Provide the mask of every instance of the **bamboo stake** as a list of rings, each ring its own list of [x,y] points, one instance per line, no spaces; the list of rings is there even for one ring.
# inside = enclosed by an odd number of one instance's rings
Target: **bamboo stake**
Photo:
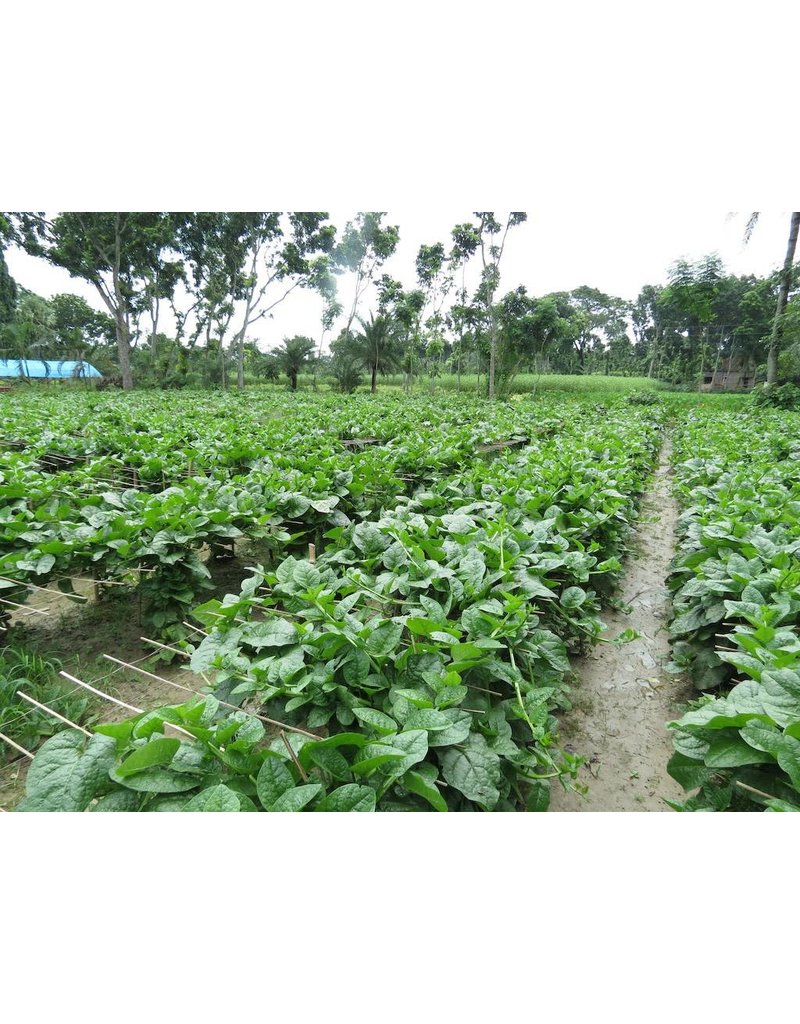
[[[59,674],[96,695],[102,698],[137,714],[142,714],[146,713],[143,709],[135,707],[91,686],[66,672],[62,671]],[[173,723],[165,722],[164,725],[187,736],[191,739],[197,739],[192,733]],[[140,669],[136,669],[136,671],[145,671]]]
[[[62,670],[59,674],[70,681],[100,697],[136,714],[143,714],[145,710],[133,706],[91,686]]]
[[[309,542],[308,549],[308,559],[311,564],[315,564],[316,558],[316,551],[315,544]]]
[[[182,656],[188,658],[192,657],[190,653],[180,650],[174,647],[172,647],[142,636],[139,639],[146,643],[159,648]]]
[[[42,610],[29,607],[7,599],[0,598],[0,603],[1,603],[32,613],[41,614],[46,616],[50,610],[49,608]]]
[[[87,736],[91,737],[92,733],[58,713],[48,706],[40,703],[22,691],[18,690],[17,695],[53,717],[63,722]]]
[[[301,776],[304,782],[308,782],[308,777],[286,737],[284,730],[280,729],[280,736]]]
[[[504,696],[500,692],[476,686],[472,684],[463,684],[468,688],[485,693],[499,697]]]
[[[735,784],[741,788],[760,796],[769,800],[775,800],[779,798],[736,780]]]
[[[39,586],[25,581],[17,580],[2,576],[0,576],[0,580],[12,583],[20,586],[26,589],[32,589],[52,596],[56,593],[51,589]],[[86,601],[89,599],[81,595],[68,595],[71,596],[77,597],[82,601]]]
[[[0,732],[0,739],[24,755],[33,760],[34,755],[29,751],[12,740],[4,734]]]
[[[182,619],[182,624],[187,626],[189,628],[205,637],[210,635],[201,629]]]
[[[228,702],[216,698],[221,705],[237,711],[245,710],[245,713],[266,723],[290,731],[304,735],[316,740],[321,740],[323,737],[308,731],[253,712],[248,711]],[[117,664],[134,670],[155,680],[192,694],[203,697],[208,695],[181,684],[156,675],[134,665],[122,661],[107,654],[103,654],[104,658]]]

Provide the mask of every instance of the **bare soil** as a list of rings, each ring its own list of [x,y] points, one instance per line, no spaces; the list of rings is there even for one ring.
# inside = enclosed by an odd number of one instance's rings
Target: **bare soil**
[[[74,591],[88,599],[85,603],[78,603],[55,589],[32,591],[24,609],[17,610],[11,617],[13,629],[6,642],[17,644],[34,653],[57,660],[63,670],[125,703],[147,710],[170,704],[184,703],[191,695],[169,683],[173,682],[198,691],[207,681],[186,668],[186,659],[177,656],[172,662],[155,659],[159,651],[141,639],[149,634],[142,621],[138,598],[125,588],[106,587],[103,600],[97,602],[92,579],[75,579]],[[207,591],[207,598],[237,592],[251,562],[244,552],[241,558],[208,563],[215,589]],[[21,757],[0,768],[0,809],[10,810],[24,795],[24,782],[29,759]],[[111,722],[121,720],[133,713],[104,699],[92,697],[91,717],[83,723],[90,729],[93,722]],[[105,653],[163,678],[151,679],[132,669],[116,665],[104,658]],[[85,691],[64,679],[65,687],[83,695]]]
[[[681,787],[667,774],[666,765],[672,753],[671,735],[665,723],[679,716],[680,705],[691,697],[685,682],[663,670],[670,658],[668,631],[670,603],[665,581],[674,552],[674,529],[679,510],[672,493],[670,464],[671,442],[664,442],[650,488],[643,497],[640,521],[632,539],[632,554],[626,559],[619,604],[630,612],[612,610],[603,615],[609,639],[632,627],[641,637],[625,645],[601,643],[590,654],[576,661],[575,670],[580,679],[573,692],[574,708],[562,720],[562,735],[567,749],[586,758],[579,780],[589,787],[586,797],[554,785],[550,809],[557,811],[669,811],[665,799],[680,800],[685,795]]]

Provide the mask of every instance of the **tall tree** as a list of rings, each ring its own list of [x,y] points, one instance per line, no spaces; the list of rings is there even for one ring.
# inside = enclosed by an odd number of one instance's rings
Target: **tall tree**
[[[283,340],[282,347],[276,350],[276,354],[284,371],[288,375],[291,391],[297,391],[298,376],[302,369],[308,365],[314,355],[316,345],[312,338],[297,335]]]
[[[325,223],[328,213],[288,213],[288,227],[285,231],[281,213],[247,214],[244,231],[237,241],[234,250],[239,259],[233,278],[232,296],[244,305],[240,325],[231,342],[231,348],[236,357],[238,388],[244,388],[244,348],[247,331],[256,322],[266,317],[298,287],[311,287],[323,290],[329,288],[330,256],[335,240],[335,226]]]
[[[489,367],[488,396],[491,401],[495,399],[495,376],[498,340],[498,330],[495,297],[500,281],[500,266],[509,229],[527,221],[527,213],[510,212],[504,224],[497,220],[493,212],[476,212],[477,224],[458,225],[453,231],[452,236],[457,250],[466,258],[476,251],[480,251],[482,268],[480,283],[476,292],[476,300],[486,311],[489,335]],[[499,244],[495,240],[500,236]]]
[[[16,311],[18,292],[16,283],[10,274],[1,247],[0,249],[0,327],[13,321]]]
[[[371,374],[371,392],[375,394],[377,387],[377,373],[386,374],[397,368],[401,360],[398,344],[398,339],[394,326],[388,316],[371,314],[369,321],[360,320],[362,332],[357,341],[362,353],[363,362]]]
[[[399,227],[395,225],[382,226],[384,212],[357,213],[355,220],[346,224],[341,240],[335,249],[334,258],[337,268],[341,271],[348,271],[355,274],[354,295],[345,330],[349,332],[356,317],[361,298],[380,267],[396,250],[399,240]]]
[[[789,236],[786,253],[780,277],[775,316],[768,353],[767,364],[767,384],[776,383],[777,379],[778,360],[784,327],[784,315],[786,310],[792,278],[792,272],[800,227],[800,212],[793,212],[791,216]]]
[[[130,362],[133,320],[149,283],[170,260],[170,248],[174,240],[173,220],[168,213],[119,213],[62,213],[52,219],[41,213],[10,214],[14,240],[28,253],[41,258],[92,284],[114,320],[120,369],[124,389],[130,389],[133,385]]]

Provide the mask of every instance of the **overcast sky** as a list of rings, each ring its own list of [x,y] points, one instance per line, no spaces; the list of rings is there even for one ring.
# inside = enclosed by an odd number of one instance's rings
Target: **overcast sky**
[[[585,209],[554,206],[545,210],[528,211],[528,221],[510,231],[501,268],[501,294],[522,284],[532,296],[588,285],[633,301],[644,284],[665,283],[669,264],[682,257],[693,259],[718,251],[730,273],[766,275],[783,263],[788,233],[789,213],[764,212],[747,247],[742,240],[748,212],[732,215],[722,210],[677,212],[675,208]],[[415,286],[414,260],[420,244],[441,241],[449,247],[452,225],[471,219],[471,212],[456,209],[421,212],[417,210],[389,210],[383,222],[400,226],[400,241],[397,251],[382,270],[401,280],[406,288]],[[304,334],[319,338],[322,300],[316,293],[297,291],[275,310],[273,317],[256,323],[250,333],[264,350],[274,347],[287,335]],[[5,252],[11,275],[23,286],[47,298],[62,291],[78,293],[99,309],[104,307],[92,286],[12,247]],[[339,278],[339,298],[346,310],[353,294],[353,277],[345,274]],[[361,316],[376,306],[376,290],[370,287],[362,301]],[[355,213],[329,210],[339,232]],[[473,259],[473,272],[477,273],[479,258]]]

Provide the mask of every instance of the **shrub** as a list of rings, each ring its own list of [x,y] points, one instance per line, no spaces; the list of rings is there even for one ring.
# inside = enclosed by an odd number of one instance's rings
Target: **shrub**
[[[800,388],[790,382],[781,385],[773,384],[766,384],[754,390],[752,394],[753,404],[761,408],[767,407],[785,409],[795,409],[800,408]]]

